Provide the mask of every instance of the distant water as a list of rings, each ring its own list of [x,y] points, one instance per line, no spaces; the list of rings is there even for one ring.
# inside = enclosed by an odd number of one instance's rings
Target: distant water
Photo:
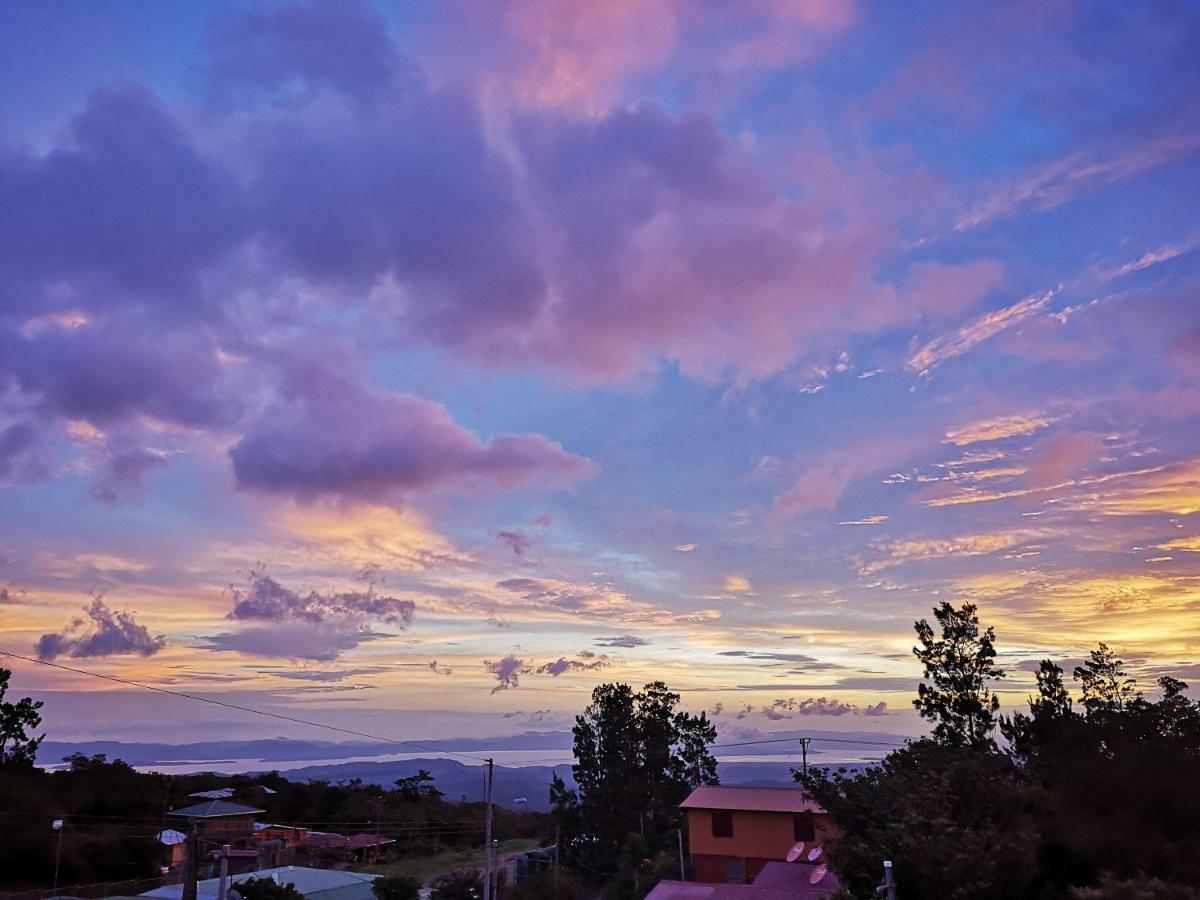
[[[344,756],[281,761],[250,757],[218,760],[191,760],[135,764],[139,771],[154,771],[166,774],[184,774],[201,771],[209,771],[226,774],[277,770],[281,772],[314,766],[367,762],[400,762],[418,759],[447,759],[470,765],[483,765],[474,757],[492,758],[498,766],[513,768],[533,766],[569,765],[574,761],[570,750],[471,750],[469,755],[434,750],[417,752],[355,756]],[[876,761],[882,756],[879,752],[856,753],[852,750],[826,755],[809,750],[809,764],[823,766],[860,765]],[[716,755],[720,763],[762,763],[783,766],[800,766],[800,754],[774,754],[757,754]]]

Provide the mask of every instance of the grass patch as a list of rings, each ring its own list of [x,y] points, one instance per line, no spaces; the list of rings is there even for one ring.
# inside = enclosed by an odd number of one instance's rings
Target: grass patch
[[[481,868],[483,863],[483,846],[474,849],[449,851],[429,856],[417,856],[401,858],[391,862],[362,868],[358,870],[374,874],[393,876],[408,876],[416,879],[423,883],[431,876],[459,868],[470,867]],[[540,844],[539,840],[527,838],[519,838],[499,842],[499,853],[501,857],[509,853],[526,851],[537,848]]]

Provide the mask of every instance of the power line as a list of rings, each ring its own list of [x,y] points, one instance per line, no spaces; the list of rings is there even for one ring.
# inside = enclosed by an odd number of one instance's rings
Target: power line
[[[121,684],[271,718],[312,727],[321,728],[350,735],[388,743],[413,747],[428,752],[439,753],[487,762],[486,758],[471,754],[433,748],[414,741],[390,738],[333,725],[253,708],[219,700],[81,669],[0,649],[0,655],[6,656],[62,670]]]
[[[812,737],[812,741],[862,745],[867,745],[891,747],[903,747],[904,741],[879,741],[822,737]],[[799,737],[790,737],[788,738],[765,739],[731,743],[709,745],[710,749],[781,743],[793,743],[799,740]]]

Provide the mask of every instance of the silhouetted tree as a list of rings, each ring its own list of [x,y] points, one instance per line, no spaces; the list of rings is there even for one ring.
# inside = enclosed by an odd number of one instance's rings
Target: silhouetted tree
[[[596,686],[590,704],[577,719],[573,729],[578,808],[560,780],[551,785],[551,799],[564,831],[571,819],[578,830],[567,833],[581,836],[595,854],[594,866],[611,869],[621,855],[621,848],[634,833],[647,842],[647,852],[654,852],[666,833],[678,825],[678,806],[695,785],[717,782],[716,762],[707,748],[716,738],[716,729],[704,714],[696,716],[677,710],[680,697],[661,682],[653,682],[636,693],[629,685],[614,683]]]
[[[26,696],[14,703],[4,699],[8,689],[11,676],[11,670],[0,668],[0,763],[19,763],[32,764],[44,735],[34,737],[33,733],[40,727],[42,720],[39,711],[43,705],[42,701],[36,701]]]
[[[482,900],[483,887],[481,874],[477,869],[463,868],[442,875],[432,882],[430,900]]]
[[[940,637],[936,637],[933,629],[924,618],[914,624],[920,645],[912,650],[924,667],[924,675],[932,684],[920,684],[914,705],[922,717],[934,723],[933,737],[948,746],[991,747],[999,702],[988,686],[990,682],[1004,677],[1004,672],[995,665],[994,629],[989,627],[981,633],[975,605],[966,602],[959,610],[946,601],[933,610],[940,630]]]
[[[402,876],[385,876],[375,879],[371,885],[372,891],[376,900],[419,900],[421,884],[416,878],[400,875]]]
[[[401,798],[410,801],[417,801],[430,798],[439,798],[443,796],[442,792],[433,785],[434,778],[427,769],[420,769],[415,774],[397,779],[394,783],[395,788]]]
[[[293,883],[281,884],[270,878],[252,878],[236,882],[232,888],[245,900],[305,900],[304,895],[297,889]]]
[[[1030,713],[1017,712],[1010,718],[1000,717],[1000,731],[1009,743],[1010,753],[1019,758],[1027,760],[1032,756],[1040,752],[1047,743],[1057,740],[1067,722],[1074,718],[1073,703],[1064,681],[1062,668],[1049,659],[1043,659],[1036,673],[1037,695],[1028,698]]]
[[[1126,675],[1123,661],[1104,643],[1100,643],[1097,650],[1091,651],[1088,661],[1074,669],[1073,678],[1081,684],[1082,703],[1089,716],[1119,712],[1139,697],[1134,679]]]

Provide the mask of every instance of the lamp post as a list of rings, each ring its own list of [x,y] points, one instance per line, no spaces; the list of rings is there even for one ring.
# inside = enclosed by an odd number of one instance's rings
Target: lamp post
[[[57,839],[54,874],[52,890],[57,891],[59,876],[64,823],[64,819],[56,819],[52,821],[52,829],[58,832]]]

